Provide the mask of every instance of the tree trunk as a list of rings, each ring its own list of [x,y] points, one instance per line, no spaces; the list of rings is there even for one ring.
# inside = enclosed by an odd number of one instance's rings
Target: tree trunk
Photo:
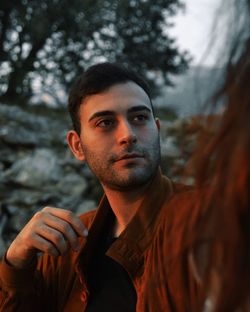
[[[24,80],[27,75],[34,69],[34,63],[36,59],[37,54],[44,45],[46,41],[47,37],[41,39],[34,44],[29,54],[25,60],[20,64],[20,63],[16,66],[15,67],[13,63],[13,69],[9,77],[8,82],[8,86],[6,91],[1,97],[1,98],[10,99],[15,99],[18,97],[24,97],[26,98],[30,96],[24,92]]]
[[[3,48],[5,40],[6,40],[7,31],[9,24],[9,18],[11,10],[11,7],[7,7],[4,11],[3,9],[4,14],[1,21],[1,25],[0,40],[0,57],[1,61],[6,60],[8,56],[8,54],[4,52]]]

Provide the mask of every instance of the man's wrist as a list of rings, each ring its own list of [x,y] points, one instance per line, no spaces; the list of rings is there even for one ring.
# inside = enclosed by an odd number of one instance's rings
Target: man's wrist
[[[25,261],[15,260],[8,256],[8,249],[6,253],[5,252],[4,260],[7,265],[13,268],[18,269],[28,269],[33,267],[36,262],[36,256],[34,256],[29,259]]]

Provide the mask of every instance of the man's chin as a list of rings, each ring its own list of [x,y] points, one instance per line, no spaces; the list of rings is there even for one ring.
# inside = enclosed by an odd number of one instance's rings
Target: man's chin
[[[140,170],[136,170],[136,172],[131,173],[126,176],[122,176],[120,175],[114,176],[112,180],[108,181],[110,182],[105,185],[109,188],[116,190],[122,191],[126,191],[135,190],[136,188],[140,188],[148,184],[152,179],[155,173],[150,173],[140,172]]]

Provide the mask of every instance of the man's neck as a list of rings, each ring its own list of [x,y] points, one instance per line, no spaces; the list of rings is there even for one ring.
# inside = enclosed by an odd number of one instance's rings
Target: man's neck
[[[145,196],[146,188],[147,190],[149,183],[135,190],[124,191],[120,191],[111,189],[104,186],[104,190],[108,200],[111,208],[116,218],[116,221],[114,225],[113,231],[113,235],[116,237],[120,235],[121,233],[127,226],[137,211],[141,204]]]

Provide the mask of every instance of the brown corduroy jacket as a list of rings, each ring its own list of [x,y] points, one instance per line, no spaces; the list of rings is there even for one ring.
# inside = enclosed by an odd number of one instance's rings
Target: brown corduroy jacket
[[[162,311],[166,312],[170,311],[189,312],[194,311],[193,307],[196,303],[198,296],[198,286],[188,263],[188,259],[185,255],[186,249],[184,241],[186,227],[190,230],[193,210],[187,209],[182,194],[187,193],[192,197],[192,191],[188,191],[185,187],[174,183],[162,175],[159,171],[146,193],[143,203],[127,227],[107,251],[107,255],[111,257],[121,265],[128,273],[136,290],[137,296],[136,311]],[[57,258],[46,255],[39,258],[37,262],[24,270],[18,270],[8,265],[4,259],[0,263],[0,311],[36,312],[41,311],[84,311],[87,305],[89,292],[85,277],[89,266],[94,248],[97,244],[103,228],[110,215],[110,208],[107,198],[104,196],[97,210],[83,214],[80,218],[89,231],[88,239],[82,239],[81,244],[82,248],[79,253],[71,251],[64,255]]]

